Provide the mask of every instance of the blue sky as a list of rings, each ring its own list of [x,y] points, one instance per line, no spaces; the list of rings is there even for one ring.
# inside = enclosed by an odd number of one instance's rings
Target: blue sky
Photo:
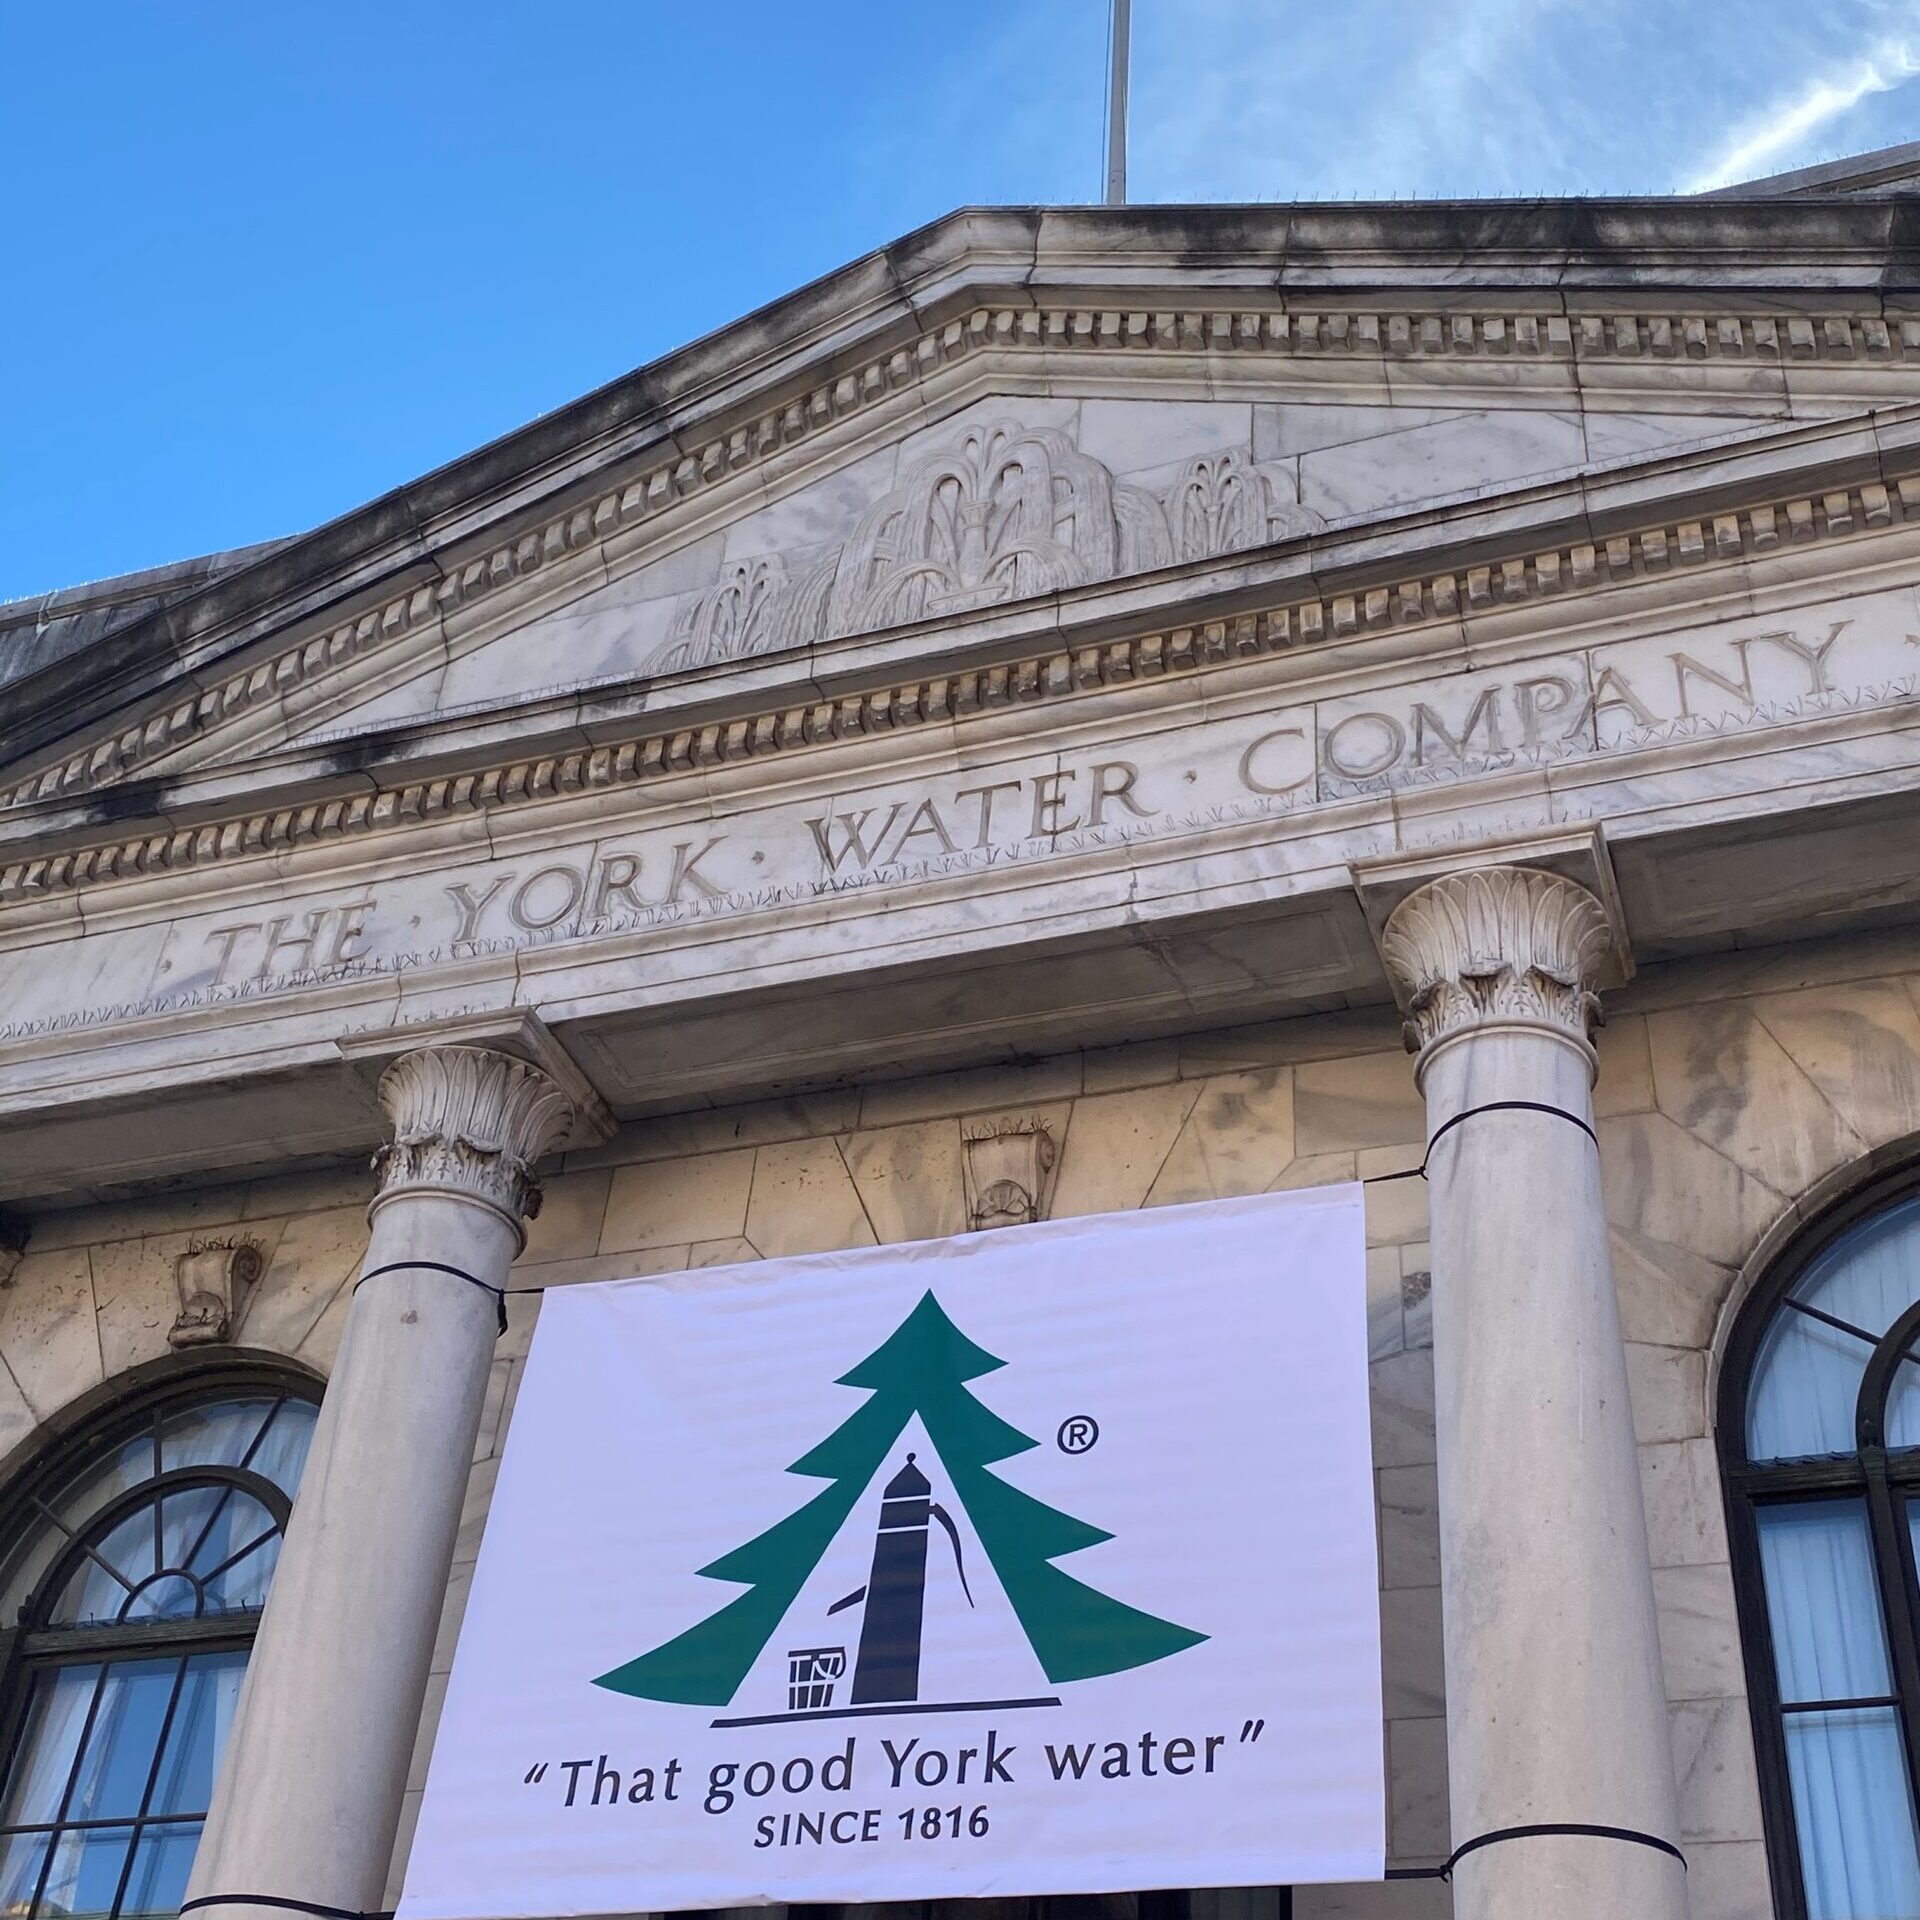
[[[76,0],[0,9],[0,599],[311,527],[962,203],[1087,202],[1100,192],[1106,1],[734,0],[704,7],[644,1],[330,0],[318,8],[219,0]],[[1680,191],[1920,136],[1920,0],[1763,0],[1691,11],[1664,0],[1391,0],[1135,0],[1133,198],[1166,201]]]

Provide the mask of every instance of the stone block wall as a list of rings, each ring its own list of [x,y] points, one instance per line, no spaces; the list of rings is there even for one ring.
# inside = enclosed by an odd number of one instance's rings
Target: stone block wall
[[[962,1131],[968,1121],[1015,1114],[1044,1120],[1060,1150],[1050,1216],[1058,1218],[1348,1180],[1418,1165],[1425,1120],[1393,1017],[1374,1014],[1234,1030],[676,1118],[626,1130],[608,1147],[573,1157],[553,1180],[515,1275],[541,1287],[945,1235],[966,1228]],[[1447,1853],[1438,1543],[1424,1187],[1410,1180],[1371,1189],[1367,1216],[1369,1309],[1387,1685],[1390,1843],[1397,1863],[1435,1863]],[[436,1706],[538,1303],[512,1302],[510,1331],[500,1345],[428,1718]],[[1392,1888],[1384,1912],[1417,1916],[1446,1910],[1440,1888]],[[423,1781],[432,1736],[424,1725],[410,1789]],[[1295,1909],[1304,1919],[1321,1912],[1304,1893]],[[1328,1916],[1376,1909],[1331,1904]]]
[[[1753,1920],[1772,1911],[1712,1416],[1713,1351],[1743,1267],[1766,1231],[1819,1182],[1869,1153],[1909,1139],[1920,1154],[1920,944],[1906,933],[1798,945],[1649,970],[1610,1006],[1597,1093],[1603,1171],[1638,1435],[1694,1920]]]
[[[1815,943],[1650,970],[1614,1000],[1600,1044],[1599,1127],[1643,1470],[1695,1920],[1762,1920],[1770,1905],[1709,1402],[1712,1343],[1742,1263],[1791,1202],[1840,1166],[1920,1130],[1920,937],[1900,935]],[[1244,1028],[652,1121],[567,1161],[551,1180],[515,1281],[540,1287],[952,1233],[966,1226],[961,1126],[974,1117],[1023,1114],[1045,1120],[1060,1148],[1053,1217],[1236,1195],[1396,1172],[1419,1162],[1424,1118],[1393,1017],[1378,1010]],[[235,1337],[324,1371],[331,1362],[366,1239],[367,1173],[346,1169],[39,1216],[12,1285],[0,1290],[0,1450],[11,1450],[82,1393],[164,1352],[178,1306],[172,1264],[196,1237],[250,1237],[266,1261]],[[1448,1850],[1425,1187],[1412,1179],[1368,1188],[1367,1274],[1385,1669],[1390,1852],[1395,1865],[1431,1864]],[[496,1357],[409,1795],[403,1854],[517,1385],[539,1307],[537,1294],[515,1301]],[[1443,1885],[1300,1890],[1299,1920],[1426,1920],[1449,1911]]]

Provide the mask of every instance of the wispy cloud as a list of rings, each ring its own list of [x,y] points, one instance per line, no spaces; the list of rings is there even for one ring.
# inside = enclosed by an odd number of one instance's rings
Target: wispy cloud
[[[1910,136],[1902,83],[1920,76],[1920,0],[1747,0],[1746,31],[1716,40],[1707,59],[1673,58],[1670,11],[1607,0],[1460,0],[1438,11],[1415,0],[1349,0],[1305,12],[1280,0],[1134,0],[1133,189],[1139,199],[1646,192],[1696,190],[1802,162],[1829,148],[1870,147]],[[1108,0],[1074,0],[1068,11],[1103,26]]]
[[[1356,117],[1342,151],[1343,166],[1374,168],[1390,190],[1459,190],[1458,182],[1492,177],[1538,184],[1563,173],[1591,140],[1595,115],[1576,89],[1552,95],[1511,84],[1511,75],[1536,68],[1541,46],[1557,38],[1572,0],[1459,0],[1425,20],[1411,11],[1404,22],[1397,83]]]
[[[1664,20],[1594,0],[1463,0],[1438,11],[1409,0],[1346,0],[1306,16],[1273,0],[1135,0],[1135,173],[1141,198],[1237,198],[1571,192],[1657,177],[1672,166],[1663,146],[1672,76]]]
[[[1905,38],[1882,40],[1846,64],[1794,92],[1771,101],[1737,127],[1719,153],[1680,188],[1684,192],[1701,192],[1762,176],[1803,150],[1806,140],[1852,110],[1870,95],[1891,91],[1920,72],[1920,42]]]

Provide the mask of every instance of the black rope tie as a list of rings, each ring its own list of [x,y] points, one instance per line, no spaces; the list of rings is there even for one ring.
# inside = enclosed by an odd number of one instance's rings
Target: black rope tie
[[[370,1280],[398,1271],[425,1271],[441,1273],[461,1280],[493,1296],[497,1307],[499,1335],[504,1335],[508,1329],[507,1289],[489,1283],[451,1264],[429,1260],[410,1260],[393,1262],[363,1273],[353,1289],[356,1294]],[[512,1291],[545,1291],[536,1288]]]
[[[1685,1872],[1689,1866],[1679,1846],[1659,1836],[1631,1829],[1588,1823],[1538,1823],[1496,1829],[1471,1838],[1456,1848],[1443,1865],[1433,1867],[1387,1868],[1385,1877],[1389,1880],[1437,1879],[1449,1882],[1458,1863],[1467,1856],[1484,1848],[1514,1840],[1541,1837],[1574,1837],[1603,1839],[1641,1846],[1664,1854],[1679,1862]]]
[[[1361,1185],[1383,1184],[1413,1178],[1426,1179],[1434,1149],[1449,1132],[1471,1118],[1491,1112],[1521,1111],[1545,1114],[1570,1122],[1598,1146],[1598,1138],[1592,1126],[1578,1114],[1549,1104],[1522,1100],[1502,1100],[1467,1108],[1444,1122],[1428,1140],[1421,1163],[1416,1167],[1363,1179]],[[363,1273],[354,1288],[355,1293],[370,1280],[398,1271],[429,1271],[451,1276],[490,1294],[497,1304],[499,1334],[503,1336],[509,1329],[507,1298],[543,1294],[547,1289],[542,1285],[499,1287],[448,1263],[429,1260],[410,1260],[390,1263]],[[313,1909],[322,1914],[322,1920],[339,1920],[332,1910]],[[366,1916],[354,1915],[346,1920],[370,1920]]]
[[[187,1900],[177,1909],[181,1916],[196,1910],[217,1906],[245,1905],[270,1908],[317,1916],[319,1920],[395,1920],[394,1910],[361,1911],[279,1896],[214,1894]]]
[[[1423,1159],[1418,1166],[1393,1173],[1368,1177],[1361,1184],[1382,1184],[1416,1177],[1426,1179],[1434,1149],[1449,1132],[1471,1118],[1491,1112],[1510,1111],[1536,1112],[1565,1120],[1576,1127],[1598,1146],[1598,1139],[1593,1127],[1578,1114],[1549,1104],[1523,1100],[1503,1100],[1483,1104],[1463,1110],[1444,1122],[1427,1141]]]
[[[1386,1868],[1384,1876],[1387,1881],[1433,1879],[1450,1881],[1459,1862],[1478,1850],[1516,1840],[1540,1837],[1573,1837],[1603,1839],[1645,1847],[1673,1858],[1687,1871],[1686,1857],[1677,1845],[1659,1836],[1631,1829],[1590,1823],[1538,1823],[1492,1830],[1461,1843],[1441,1866]],[[396,1920],[393,1910],[360,1911],[278,1896],[242,1895],[205,1895],[182,1903],[180,1914],[216,1906],[257,1906],[316,1916],[316,1920]]]

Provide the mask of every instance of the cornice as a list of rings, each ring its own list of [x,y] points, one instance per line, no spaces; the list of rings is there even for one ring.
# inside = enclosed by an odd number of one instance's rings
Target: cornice
[[[595,554],[610,536],[654,526],[669,532],[679,512],[715,489],[922,385],[930,374],[983,353],[1172,362],[1217,359],[1472,363],[1774,366],[1802,364],[1854,369],[1920,368],[1920,318],[1863,309],[1859,295],[1845,296],[1855,311],[1837,313],[1810,299],[1807,313],[1721,311],[1719,292],[1687,309],[1648,310],[1645,294],[1616,291],[1603,311],[1548,311],[1541,304],[1388,306],[1291,295],[1257,307],[982,306],[712,432],[687,451],[675,440],[652,457],[638,456],[631,476],[444,570],[181,698],[143,720],[0,788],[0,809],[82,794],[132,777],[193,741],[545,572]]]
[[[696,771],[787,755],[813,746],[969,719],[1016,705],[1050,703],[1177,674],[1231,666],[1364,635],[1496,615],[1530,603],[1579,598],[1693,568],[1712,569],[1794,548],[1836,544],[1920,520],[1920,475],[1804,493],[1656,523],[1603,538],[1526,546],[1510,555],[1432,569],[1362,591],[1279,598],[1271,607],[1114,640],[1050,648],[1010,662],[890,680],[863,692],[772,706],[736,717],[638,732],[625,741],[530,757],[305,803],[261,809],[203,825],[153,831],[0,866],[0,906],[141,875],[184,870],[582,792],[625,788]]]

